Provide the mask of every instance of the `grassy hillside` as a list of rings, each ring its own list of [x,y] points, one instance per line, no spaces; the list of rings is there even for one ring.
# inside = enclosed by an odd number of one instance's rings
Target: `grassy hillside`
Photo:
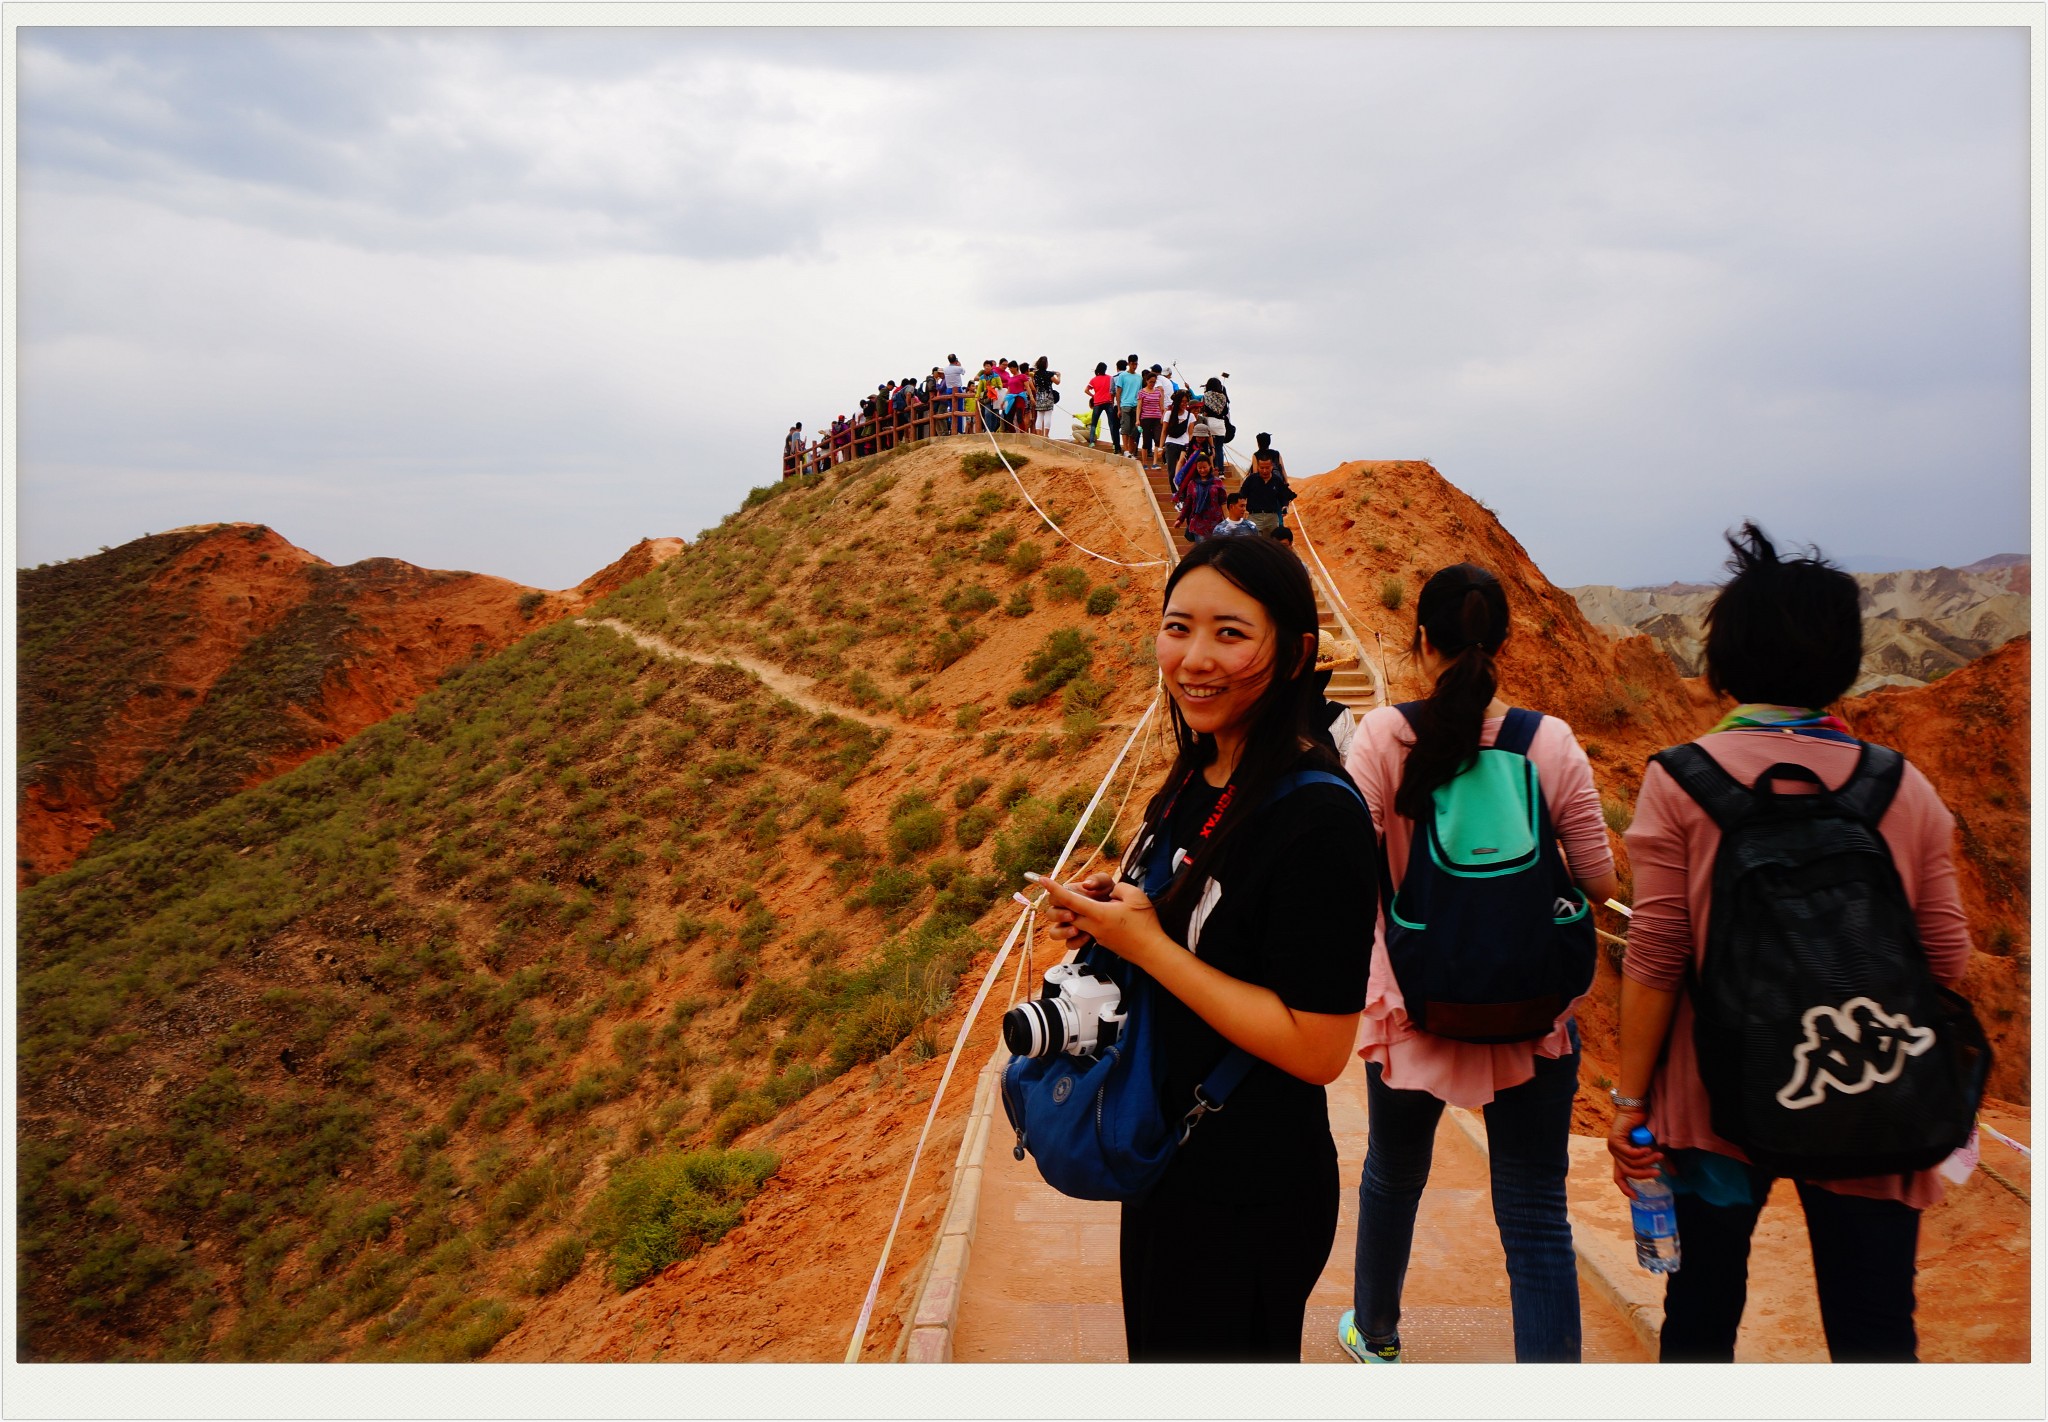
[[[151,536],[84,558],[18,572],[22,763],[17,785],[18,871],[24,881],[73,863],[102,833],[128,838],[212,804],[341,741],[410,703],[451,668],[489,654],[581,604],[580,594],[550,594],[481,575],[423,569],[389,558],[333,567],[259,524],[219,524]]]
[[[24,891],[19,904],[20,1355],[31,1359],[455,1359],[481,1355],[538,1300],[586,1270],[627,1288],[730,1229],[754,1191],[773,1185],[776,1119],[818,1087],[891,1053],[932,1054],[962,973],[988,945],[975,926],[1027,867],[1048,867],[1111,750],[1102,724],[1141,706],[1152,685],[1130,583],[1096,578],[1024,535],[1037,520],[948,455],[931,452],[765,489],[700,542],[597,608],[702,659],[659,655],[604,627],[560,623],[452,676],[412,708],[272,781],[100,852]],[[771,690],[720,652],[759,659],[847,709],[818,712]]]

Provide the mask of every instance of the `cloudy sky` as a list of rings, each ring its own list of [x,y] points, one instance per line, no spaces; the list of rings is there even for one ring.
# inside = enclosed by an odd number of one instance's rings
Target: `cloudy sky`
[[[1641,583],[1714,574],[1718,531],[1745,516],[1864,567],[1959,563],[2028,546],[2028,37],[2023,29],[1191,29],[48,29],[19,30],[17,562],[31,566],[192,521],[259,520],[335,563],[381,554],[552,587],[574,584],[643,535],[695,534],[776,474],[783,431],[828,421],[884,378],[926,371],[945,354],[1047,356],[1075,382],[1097,361],[1135,350],[1200,376],[1228,369],[1240,429],[1271,431],[1296,475],[1354,458],[1422,457],[1493,506],[1555,581]]]

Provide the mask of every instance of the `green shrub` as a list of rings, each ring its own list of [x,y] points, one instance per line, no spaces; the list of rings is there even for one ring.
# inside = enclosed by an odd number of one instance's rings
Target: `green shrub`
[[[955,840],[961,849],[974,850],[984,841],[999,819],[999,812],[987,805],[970,808],[961,815],[955,824]]]
[[[993,591],[979,584],[960,584],[950,589],[941,600],[941,607],[947,613],[962,616],[976,615],[998,605],[999,599]]]
[[[1044,559],[1043,550],[1034,542],[1027,540],[1018,543],[1008,556],[1007,565],[1010,572],[1019,577],[1025,577],[1038,570]]]
[[[970,733],[977,729],[983,714],[982,707],[970,704],[957,708],[954,717],[954,726],[960,731]]]
[[[821,785],[813,788],[805,798],[805,807],[823,826],[835,826],[843,819],[848,807],[845,795],[831,785]]]
[[[710,977],[715,985],[728,991],[738,988],[751,970],[752,964],[749,958],[733,950],[722,950],[714,956],[709,966]]]
[[[707,1106],[712,1113],[721,1112],[740,1096],[742,1088],[740,1080],[734,1073],[727,1072],[714,1079],[707,1088]]]
[[[997,875],[977,875],[963,871],[949,876],[943,884],[934,883],[937,888],[930,915],[930,921],[936,925],[964,925],[973,923],[986,912],[1002,892],[1002,881]]]
[[[973,776],[956,787],[953,796],[953,802],[956,809],[965,810],[991,788],[991,782],[985,777]]]
[[[713,1150],[688,1153],[668,1152],[630,1162],[613,1172],[585,1219],[592,1243],[609,1256],[613,1284],[623,1292],[722,1237],[742,1219],[745,1206],[780,1165],[777,1157],[770,1152]]]
[[[943,630],[934,635],[928,658],[929,669],[933,671],[943,670],[971,652],[980,643],[981,635],[972,625],[959,628]]]
[[[570,1281],[581,1271],[587,1250],[587,1242],[583,1237],[571,1235],[558,1240],[549,1247],[526,1280],[526,1292],[538,1296],[544,1296]]]
[[[886,695],[868,672],[857,669],[849,675],[846,683],[848,696],[858,707],[871,708],[883,704],[887,699]]]
[[[970,481],[991,473],[1000,472],[1004,467],[1002,461],[993,451],[979,450],[963,454],[960,466],[962,474]],[[1006,451],[1009,464],[1013,469],[1021,469],[1030,462],[1028,457],[1018,453]]]
[[[1384,607],[1390,610],[1398,610],[1402,603],[1404,594],[1404,587],[1400,579],[1393,577],[1388,577],[1382,580],[1380,591],[1380,599]]]
[[[1015,618],[1027,617],[1035,610],[1028,586],[1020,585],[1005,604],[1003,609],[1006,615]]]
[[[1067,750],[1071,752],[1082,750],[1094,741],[1100,730],[1100,716],[1092,709],[1085,706],[1077,706],[1064,713],[1063,728]]]
[[[1086,802],[1087,793],[1076,789],[1065,794],[1056,802],[1028,799],[1018,802],[1010,826],[996,836],[993,862],[1005,888],[1022,889],[1024,872],[1050,873]],[[1109,831],[1114,808],[1100,804],[1078,844],[1089,848]]]
[[[1074,628],[1059,628],[1049,634],[1025,664],[1026,685],[1010,692],[1008,699],[1011,706],[1020,707],[1041,701],[1077,677],[1085,675],[1091,667],[1093,658],[1092,639]]]
[[[751,1093],[740,1098],[718,1117],[710,1130],[713,1144],[721,1148],[728,1146],[737,1136],[772,1119],[779,1109],[768,1097]]]
[[[943,838],[945,829],[944,814],[921,793],[913,792],[903,796],[892,810],[887,836],[893,860],[899,863],[936,848]]]
[[[1112,611],[1117,606],[1119,599],[1118,591],[1110,584],[1101,584],[1092,589],[1087,596],[1085,603],[1085,610],[1089,615],[1102,616]]]
[[[1049,596],[1053,601],[1081,601],[1087,596],[1089,585],[1086,573],[1082,568],[1072,565],[1060,565],[1046,572],[1044,580]]]
[[[1005,810],[1010,810],[1030,794],[1031,783],[1028,777],[1019,774],[1007,782],[997,796],[997,803]]]
[[[909,906],[923,890],[923,879],[910,870],[886,865],[877,871],[870,882],[855,900],[858,905],[875,908],[887,916],[893,916]]]
[[[991,531],[978,550],[981,561],[998,564],[1006,562],[1011,546],[1018,539],[1015,530],[1001,528]]]
[[[1049,734],[1040,734],[1024,748],[1023,755],[1026,760],[1041,761],[1049,759],[1058,748],[1058,742]]]

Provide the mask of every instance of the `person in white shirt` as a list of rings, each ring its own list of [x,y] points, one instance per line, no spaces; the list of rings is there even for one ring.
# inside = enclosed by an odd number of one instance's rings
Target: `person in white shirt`
[[[944,368],[944,377],[948,395],[959,396],[966,385],[966,373],[956,354],[948,354]],[[969,421],[964,413],[960,413],[956,420],[956,433],[969,433]],[[964,407],[956,403],[955,411],[964,411]]]

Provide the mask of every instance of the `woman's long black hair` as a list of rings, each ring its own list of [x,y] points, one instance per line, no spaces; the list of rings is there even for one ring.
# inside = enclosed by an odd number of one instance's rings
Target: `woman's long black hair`
[[[1199,542],[1173,571],[1166,584],[1162,612],[1180,581],[1197,568],[1210,568],[1262,605],[1274,627],[1274,659],[1270,681],[1252,706],[1243,751],[1230,779],[1235,788],[1220,820],[1158,904],[1164,920],[1183,907],[1229,851],[1236,831],[1260,809],[1280,777],[1301,767],[1343,773],[1322,713],[1324,679],[1315,675],[1316,604],[1308,576],[1293,552],[1265,537],[1225,537]],[[1146,807],[1144,829],[1133,841],[1136,845],[1163,828],[1161,821],[1185,784],[1216,759],[1215,737],[1194,731],[1168,696],[1177,754],[1162,784]]]
[[[1417,603],[1417,632],[1413,647],[1419,652],[1422,632],[1427,632],[1431,646],[1448,661],[1415,719],[1415,743],[1408,755],[1394,803],[1395,812],[1418,822],[1430,813],[1432,793],[1472,763],[1479,750],[1485,712],[1498,687],[1492,660],[1509,633],[1509,614],[1504,590],[1492,572],[1473,564],[1457,564],[1438,571],[1426,583]]]

